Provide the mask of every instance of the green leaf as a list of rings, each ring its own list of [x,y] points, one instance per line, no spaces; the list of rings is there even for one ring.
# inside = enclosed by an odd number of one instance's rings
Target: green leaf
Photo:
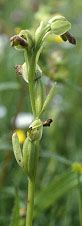
[[[70,22],[65,19],[65,17],[61,17],[63,16],[59,17],[61,16],[57,17],[56,16],[56,20],[55,18],[53,22],[52,20],[51,27],[51,29],[54,33],[56,35],[61,35],[68,31],[71,27],[71,26]]]
[[[51,88],[47,96],[45,101],[44,102],[42,109],[40,113],[40,115],[47,109],[53,98],[55,94],[56,90],[56,81]]]
[[[55,177],[54,181],[45,188],[40,192],[36,195],[35,204],[34,213],[34,217],[35,217],[42,211],[43,211],[49,207],[55,202],[63,196],[68,192],[69,192],[74,188],[77,186],[78,186],[78,179],[77,174],[72,172],[72,171],[69,170],[68,172],[63,175],[58,177],[57,180]],[[82,174],[80,177],[80,181],[82,184]]]
[[[13,88],[13,90],[16,89],[16,90],[20,88],[20,87],[19,83],[15,82],[3,82],[5,83],[1,83],[0,86],[0,91],[12,90]]]
[[[10,226],[19,226],[19,201],[18,192],[16,191],[15,203],[14,204],[12,216],[11,222]]]

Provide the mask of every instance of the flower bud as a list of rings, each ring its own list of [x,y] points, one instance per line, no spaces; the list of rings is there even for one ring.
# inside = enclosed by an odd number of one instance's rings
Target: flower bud
[[[33,173],[34,165],[34,149],[35,151],[34,147],[34,143],[30,141],[28,137],[27,137],[24,142],[23,147],[23,166],[25,173],[29,176],[27,177],[31,177]]]
[[[18,133],[14,133],[12,137],[12,139],[13,149],[16,160],[20,167],[23,167],[23,159],[20,147],[19,140],[17,134]]]
[[[35,75],[35,79],[40,78],[42,75],[42,71],[39,65],[37,63],[36,68]]]
[[[43,130],[43,125],[41,120],[37,118],[33,120],[28,130],[27,135],[31,141],[37,141],[38,140],[39,141],[41,139]]]
[[[42,109],[42,108],[44,101],[44,94],[45,96],[44,91],[44,86],[40,78],[36,80],[34,86],[35,97],[35,101],[36,115],[38,116]]]

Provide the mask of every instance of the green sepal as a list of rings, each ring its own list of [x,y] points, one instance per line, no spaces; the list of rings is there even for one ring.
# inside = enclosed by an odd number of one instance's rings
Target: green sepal
[[[27,82],[28,84],[28,75],[26,61],[22,66],[22,76],[26,83]]]
[[[61,16],[56,16],[50,20],[49,21],[51,25],[51,31],[53,31],[55,35],[61,35],[67,32],[71,27],[71,25],[69,21],[67,21],[65,17]]]
[[[27,40],[28,46],[29,47],[31,47],[31,49],[34,43],[31,32],[28,30],[21,30],[19,34],[20,37],[22,37]]]
[[[41,139],[43,130],[43,124],[41,120],[37,118],[33,120],[27,132],[27,135],[31,141],[39,141]]]

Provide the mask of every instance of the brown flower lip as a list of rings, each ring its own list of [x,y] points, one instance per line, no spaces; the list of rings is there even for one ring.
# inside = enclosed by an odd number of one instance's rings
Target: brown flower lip
[[[61,39],[62,37],[63,41],[67,41],[68,39],[69,43],[76,45],[76,40],[74,36],[69,32],[64,33],[66,34],[61,35]]]
[[[75,45],[76,45],[76,40],[74,36],[69,32],[66,32],[66,36],[69,42]]]
[[[51,119],[49,119],[44,122],[43,123],[43,127],[47,127],[51,125],[50,124],[54,121]]]
[[[17,35],[15,35],[11,37],[10,40],[12,48],[14,45],[15,47],[15,41],[18,41],[18,45],[21,45],[23,47],[27,47],[28,45],[27,40]]]

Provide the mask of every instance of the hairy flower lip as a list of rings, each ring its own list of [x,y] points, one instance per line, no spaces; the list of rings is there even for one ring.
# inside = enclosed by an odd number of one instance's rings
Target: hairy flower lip
[[[44,122],[43,123],[43,127],[50,127],[50,124],[54,121],[51,119],[49,119]]]
[[[74,36],[69,32],[66,32],[66,36],[69,42],[72,44],[76,45],[76,40]]]
[[[14,45],[15,47],[15,42],[18,41],[17,45],[20,45],[24,47],[27,47],[28,45],[27,41],[23,38],[17,35],[15,35],[11,37],[10,40],[12,48]]]
[[[74,36],[69,32],[68,31],[62,35],[61,34],[61,39],[62,37],[63,41],[67,41],[68,39],[69,43],[70,43],[74,45],[76,45],[76,40]]]

